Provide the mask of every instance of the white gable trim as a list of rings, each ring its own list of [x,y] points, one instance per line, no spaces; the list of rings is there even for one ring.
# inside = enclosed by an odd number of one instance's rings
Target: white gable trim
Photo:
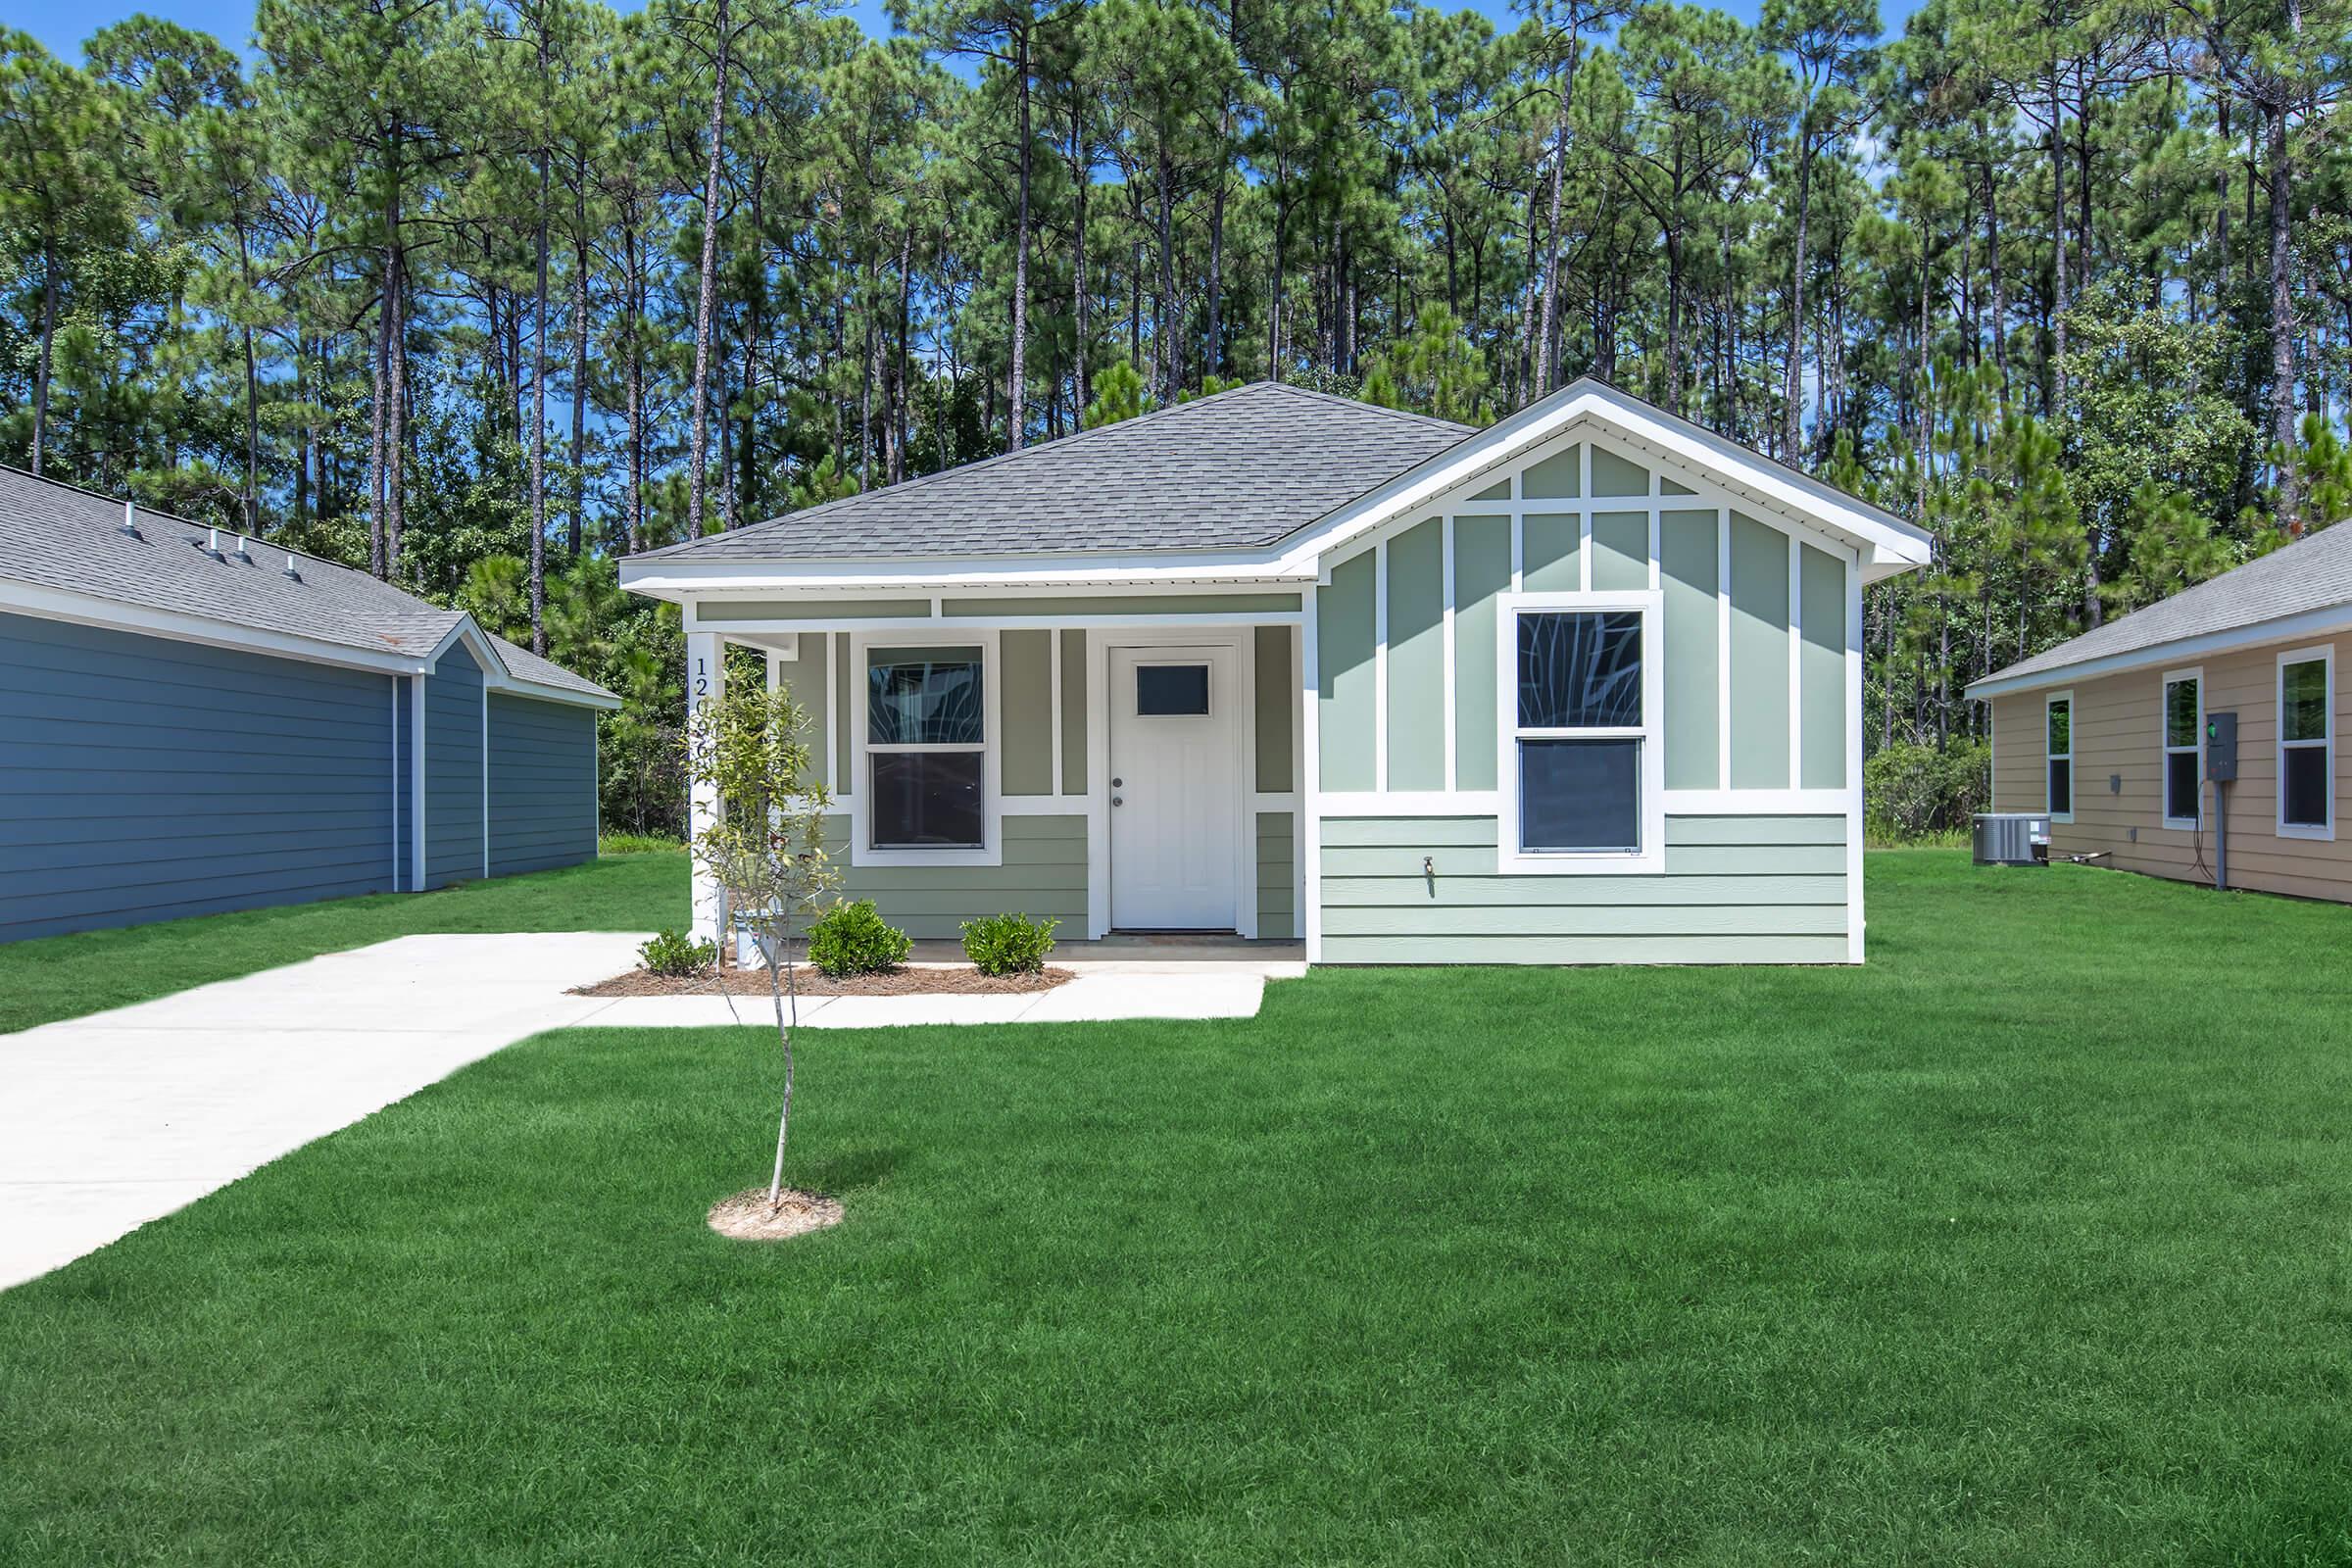
[[[1738,444],[1594,381],[1585,379],[1557,392],[1382,485],[1284,541],[1277,568],[1287,574],[1375,528],[1528,457],[1539,446],[1574,436],[1579,425],[1592,425],[1625,444],[1670,462],[1689,465],[1760,510],[1830,533],[1859,552],[1867,582],[1928,564],[1930,543],[1924,530],[1749,451]]]

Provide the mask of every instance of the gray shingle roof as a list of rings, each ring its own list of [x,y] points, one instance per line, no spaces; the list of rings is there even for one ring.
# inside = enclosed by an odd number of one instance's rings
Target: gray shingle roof
[[[2352,523],[2330,527],[1986,676],[1979,684],[2062,671],[2089,662],[2153,650],[2188,638],[2239,629],[2300,613],[2352,605]]]
[[[428,656],[466,615],[434,606],[364,572],[295,552],[299,581],[283,574],[288,551],[259,540],[250,545],[251,562],[238,558],[234,534],[221,532],[222,561],[203,549],[209,526],[142,508],[134,512],[139,538],[122,533],[123,503],[0,466],[0,578],[310,640],[334,647],[417,658]],[[501,639],[494,639],[510,671],[518,679],[592,696],[611,696],[595,683]]]
[[[1248,548],[1272,543],[1474,433],[1469,427],[1277,383],[1257,382],[1113,424],[733,530],[647,553],[652,558],[735,562],[1012,555],[1060,550],[1163,550]]]

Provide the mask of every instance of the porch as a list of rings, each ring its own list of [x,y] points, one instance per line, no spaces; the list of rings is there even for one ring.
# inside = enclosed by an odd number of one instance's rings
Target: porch
[[[1257,944],[1298,944],[1303,933],[1298,825],[1303,735],[1300,588],[1261,582],[1184,591],[1091,590],[982,599],[692,596],[685,599],[690,703],[711,700],[730,679],[762,679],[808,711],[815,771],[832,795],[823,837],[849,898],[873,900],[883,917],[918,941],[917,960],[961,961],[956,943],[962,921],[1002,912],[1058,921],[1057,962],[1164,972],[1228,963],[1303,962],[1303,948],[1274,960]],[[714,888],[696,882],[696,932],[713,937],[725,926]],[[698,795],[692,804],[698,828],[718,804]]]

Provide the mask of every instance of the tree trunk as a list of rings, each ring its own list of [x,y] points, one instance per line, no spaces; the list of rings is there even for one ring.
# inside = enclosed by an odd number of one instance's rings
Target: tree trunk
[[[528,598],[531,650],[543,658],[548,650],[545,620],[546,584],[545,579],[546,498],[545,485],[546,426],[545,418],[548,317],[550,154],[543,142],[538,152],[538,180],[535,233],[535,276],[529,470],[531,535],[528,544]],[[539,62],[543,79],[547,69],[546,35],[542,29]]]
[[[388,242],[382,251],[376,337],[373,351],[370,403],[370,447],[368,476],[369,528],[369,570],[380,579],[387,579],[386,433],[389,426],[389,369],[394,322],[394,251]]]
[[[1078,416],[1074,423],[1083,426],[1084,409],[1091,403],[1089,294],[1086,254],[1087,211],[1091,170],[1081,105],[1074,94],[1071,103],[1071,147],[1070,170],[1073,187],[1073,254],[1074,387]]]
[[[1992,348],[2002,406],[2006,408],[2010,394],[2006,326],[2007,309],[2001,261],[1997,199],[1997,181],[1989,160],[1986,164],[1984,210],[1986,255],[1990,300]]]
[[[2068,382],[2065,362],[2068,351],[2066,313],[2071,309],[2065,199],[2065,147],[2058,72],[2054,60],[2049,68],[2050,142],[2053,190],[2051,215],[2053,254],[2052,334],[2053,352],[2053,402],[2050,414],[2054,419],[2064,419],[2068,404]]]
[[[408,440],[406,364],[405,253],[396,239],[392,249],[391,313],[387,373],[388,425],[385,441],[385,563],[387,579],[398,578],[405,521],[404,477]],[[397,236],[398,202],[394,202],[395,231]]]
[[[2278,450],[2275,521],[2297,538],[2303,530],[2295,406],[2295,325],[2290,246],[2292,169],[2286,138],[2287,92],[2281,82],[2265,126],[2270,227],[2269,264],[2272,374],[2272,438]]]
[[[1172,316],[1175,308],[1172,246],[1172,163],[1163,126],[1155,159],[1157,211],[1155,227],[1158,245],[1158,289],[1155,304],[1154,356],[1158,364],[1160,400],[1163,407],[1174,404],[1180,379],[1180,360],[1172,328]]]
[[[1013,277],[1011,287],[1011,335],[1007,380],[1007,452],[1020,450],[1024,442],[1026,419],[1026,357],[1028,260],[1030,237],[1032,166],[1031,130],[1032,93],[1030,55],[1032,40],[1029,25],[1016,26],[1015,66],[1017,110],[1017,192]]]
[[[707,134],[709,143],[703,198],[703,225],[696,317],[696,342],[692,391],[687,537],[699,537],[704,533],[709,438],[710,379],[713,330],[719,186],[723,154],[724,115],[730,42],[729,0],[715,0],[716,51],[714,84]]]
[[[1567,15],[1570,43],[1556,109],[1541,271],[1541,288],[1537,354],[1531,401],[1547,394],[1556,375],[1552,347],[1557,321],[1556,295],[1563,176],[1569,119],[1581,49],[1579,30],[1583,23],[1575,0],[1571,0]]]
[[[569,457],[571,466],[567,548],[568,557],[576,562],[585,548],[585,509],[587,478],[586,430],[585,422],[589,381],[590,266],[586,203],[587,172],[583,161],[575,193],[574,235],[575,290],[571,376],[572,388]]]
[[[899,263],[898,326],[891,422],[892,436],[886,481],[894,485],[905,480],[908,438],[910,284],[911,243],[911,221],[903,226]]]
[[[51,392],[53,349],[59,299],[58,261],[53,237],[45,234],[42,247],[43,270],[41,318],[36,367],[33,426],[30,449],[30,472],[37,477],[42,474],[46,450],[46,423]]]
[[[1801,466],[1803,329],[1805,320],[1804,284],[1807,262],[1810,172],[1813,152],[1810,127],[1800,127],[1796,212],[1792,261],[1787,363],[1784,368],[1784,414],[1782,461]]]

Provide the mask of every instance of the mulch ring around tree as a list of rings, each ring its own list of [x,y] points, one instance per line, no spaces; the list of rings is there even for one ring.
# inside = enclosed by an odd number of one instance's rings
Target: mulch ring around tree
[[[974,967],[924,965],[833,979],[808,966],[801,969],[797,981],[798,994],[809,997],[1031,993],[1054,989],[1075,977],[1070,970],[1051,966],[1037,972],[996,976],[983,975]],[[769,1001],[769,982],[764,971],[732,969],[719,973],[683,977],[659,975],[642,968],[571,991],[567,994],[598,997],[696,996],[729,995],[766,1006]]]
[[[781,1241],[839,1224],[845,1216],[840,1200],[822,1194],[791,1188],[782,1189],[779,1204],[771,1208],[766,1187],[750,1189],[719,1200],[709,1210],[708,1221],[714,1233],[738,1241]]]

